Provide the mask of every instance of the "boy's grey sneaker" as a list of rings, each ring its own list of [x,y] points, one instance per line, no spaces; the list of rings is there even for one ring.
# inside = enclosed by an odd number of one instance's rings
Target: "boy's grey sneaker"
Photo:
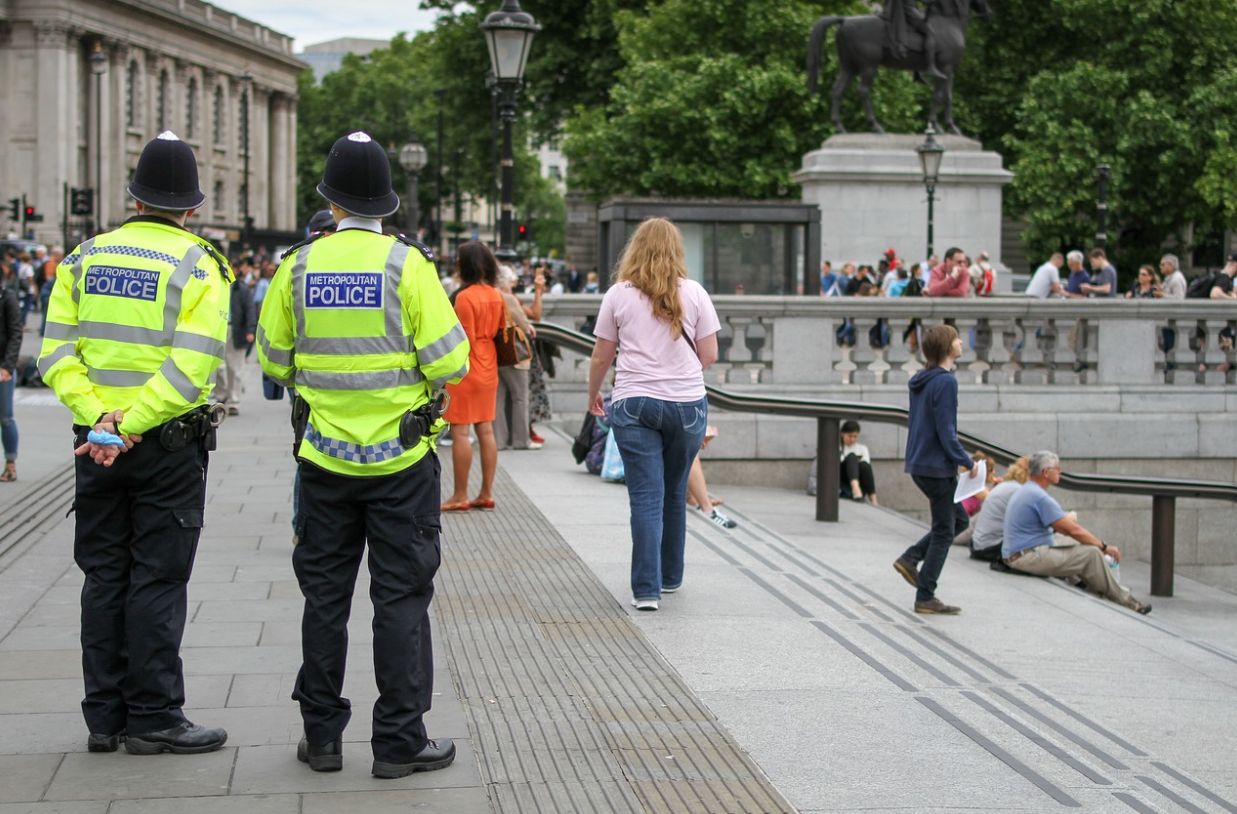
[[[726,529],[731,529],[737,527],[737,522],[723,514],[716,509],[713,509],[708,517],[709,520],[720,527]]]

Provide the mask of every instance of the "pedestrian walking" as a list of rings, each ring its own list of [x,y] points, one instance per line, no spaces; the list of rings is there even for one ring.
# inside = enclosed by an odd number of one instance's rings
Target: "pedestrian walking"
[[[23,326],[17,294],[7,287],[0,287],[0,436],[4,450],[5,464],[0,476],[0,482],[13,482],[17,480],[16,464],[19,436],[14,411],[14,392],[16,381],[16,368],[22,343]]]
[[[496,286],[498,272],[496,259],[488,247],[476,240],[460,245],[457,251],[457,271],[462,287],[452,296],[455,312],[468,340],[468,375],[459,383],[448,387],[450,401],[445,417],[451,426],[453,473],[453,492],[441,505],[442,511],[454,512],[474,509],[491,510],[495,508],[492,490],[496,471],[498,453],[494,430],[499,379],[497,354],[494,339],[505,323],[506,304]],[[477,497],[470,501],[468,497],[468,480],[473,456],[469,433],[475,431],[481,466],[481,484]]]
[[[243,280],[238,278],[231,285],[229,296],[229,312],[224,364],[219,367],[214,398],[227,409],[227,415],[238,416],[243,389],[242,374],[248,350],[255,338],[257,314],[253,291]]]
[[[957,382],[952,372],[953,365],[963,352],[962,341],[953,326],[941,324],[925,330],[922,348],[928,366],[909,381],[910,401],[905,470],[930,503],[931,530],[894,561],[894,568],[917,590],[914,611],[923,614],[957,614],[961,609],[943,603],[936,596],[937,583],[954,537],[965,529],[969,520],[954,501],[959,468],[967,468],[977,475],[978,465],[967,454],[957,437]]]
[[[632,541],[631,587],[635,609],[656,612],[662,594],[677,591],[683,582],[686,526],[686,488],[690,467],[702,445],[707,423],[707,401],[702,371],[717,359],[720,323],[706,291],[687,276],[682,236],[677,226],[667,219],[651,218],[637,227],[622,254],[615,283],[604,295],[594,332],[596,338],[589,371],[588,402],[592,415],[606,416],[600,387],[620,349],[611,406],[611,428],[622,459],[629,498]]]
[[[433,393],[467,373],[468,342],[438,279],[431,250],[406,238],[382,234],[382,220],[398,209],[385,149],[364,132],[354,132],[333,143],[318,192],[329,202],[338,231],[313,235],[286,252],[266,294],[257,332],[258,359],[265,373],[298,394],[293,413],[300,480],[293,567],[305,600],[302,624],[302,665],[291,697],[299,702],[304,729],[296,757],[316,772],[342,769],[342,735],[352,712],[343,692],[348,636],[346,627],[359,567],[367,550],[374,612],[373,656],[378,695],[372,714],[372,775],[385,779],[450,766],[456,751],[451,739],[429,740],[422,717],[431,707],[433,676],[429,608],[440,557],[440,467],[432,442],[443,426]]]
[[[184,228],[186,220],[204,203],[192,149],[169,130],[149,142],[142,151],[128,191],[139,213],[114,230],[88,239],[70,253],[57,270],[38,367],[43,379],[72,413],[76,464],[74,556],[85,577],[81,598],[81,635],[85,697],[81,705],[89,731],[88,750],[111,753],[123,741],[130,754],[196,753],[216,750],[226,742],[226,731],[193,724],[183,715],[184,682],[179,650],[186,620],[187,588],[203,523],[208,452],[214,448],[215,425],[205,406],[211,378],[223,355],[230,268],[213,246]]]

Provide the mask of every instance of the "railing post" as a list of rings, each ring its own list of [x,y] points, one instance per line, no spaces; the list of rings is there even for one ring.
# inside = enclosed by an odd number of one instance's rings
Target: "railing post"
[[[816,520],[824,522],[837,522],[839,518],[840,452],[839,419],[822,417],[817,419],[817,473]]]
[[[1169,597],[1173,595],[1175,534],[1175,497],[1157,495],[1153,496],[1152,519],[1151,595]]]

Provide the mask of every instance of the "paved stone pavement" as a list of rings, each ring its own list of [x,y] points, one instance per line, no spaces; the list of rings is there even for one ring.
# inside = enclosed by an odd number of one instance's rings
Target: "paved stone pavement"
[[[65,812],[596,811],[1046,811],[1237,812],[1237,768],[1232,749],[1237,710],[1237,597],[1178,577],[1178,594],[1142,618],[1053,581],[998,575],[954,553],[943,576],[941,596],[965,607],[960,617],[923,619],[908,612],[913,595],[889,564],[920,527],[884,511],[845,504],[841,524],[816,524],[808,497],[777,490],[729,487],[727,507],[742,524],[730,532],[690,517],[687,583],[653,615],[628,608],[629,543],[625,489],[588,476],[570,461],[565,434],[552,434],[545,450],[502,454],[498,512],[446,517],[444,570],[435,604],[436,692],[430,734],[457,738],[462,752],[454,767],[399,781],[378,781],[368,775],[368,708],[375,696],[363,582],[354,608],[347,689],[354,703],[343,773],[315,776],[293,759],[301,723],[289,689],[299,661],[299,593],[291,572],[286,404],[255,401],[256,375],[242,416],[225,425],[223,448],[212,460],[207,525],[190,589],[191,615],[184,652],[190,717],[230,729],[226,749],[207,756],[88,755],[84,750],[76,605],[81,579],[71,561],[71,519],[65,519],[66,417],[41,391],[21,391],[17,414],[23,430],[22,481],[1,492],[0,560],[0,814]],[[1139,592],[1148,583],[1145,567],[1127,562],[1123,576]]]

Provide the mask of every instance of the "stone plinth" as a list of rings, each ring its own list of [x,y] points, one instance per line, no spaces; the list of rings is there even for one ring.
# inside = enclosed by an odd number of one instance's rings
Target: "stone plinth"
[[[924,142],[921,135],[842,134],[829,138],[820,149],[804,155],[802,169],[792,177],[802,187],[802,202],[819,205],[822,217],[822,257],[837,265],[848,260],[875,263],[885,249],[892,247],[902,256],[916,262],[922,259],[927,243],[927,202],[920,161],[915,148]],[[965,249],[972,257],[986,250],[995,264],[1000,262],[1002,189],[1014,176],[1003,168],[1001,155],[984,149],[978,141],[947,134],[938,138],[945,151],[936,190],[934,250],[939,254],[954,244]]]

